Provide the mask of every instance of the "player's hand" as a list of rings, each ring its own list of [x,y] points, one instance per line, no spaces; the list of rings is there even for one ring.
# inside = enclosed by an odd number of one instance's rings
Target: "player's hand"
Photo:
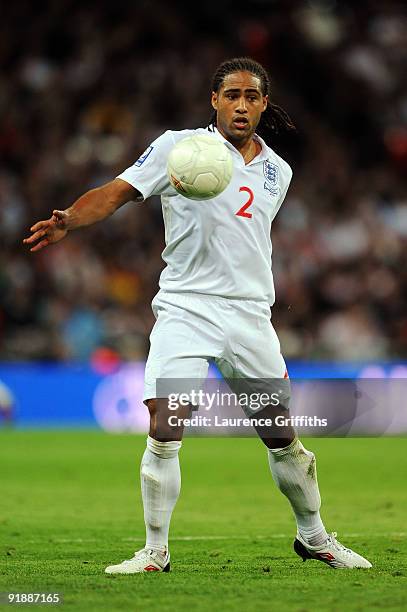
[[[37,222],[29,230],[33,233],[28,237],[23,240],[23,244],[33,245],[29,250],[33,252],[37,251],[51,244],[58,242],[66,236],[68,232],[68,221],[69,217],[68,213],[64,211],[54,210],[51,218],[47,220]]]

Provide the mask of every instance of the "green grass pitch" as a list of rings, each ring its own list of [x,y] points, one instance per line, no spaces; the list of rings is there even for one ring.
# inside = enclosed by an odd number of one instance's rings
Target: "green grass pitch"
[[[402,438],[354,439],[304,439],[305,445],[317,454],[319,481],[323,499],[322,516],[328,529],[338,531],[339,539],[372,560],[374,570],[333,570],[318,561],[302,562],[291,549],[296,527],[287,501],[276,489],[269,471],[265,449],[257,439],[209,439],[187,438],[181,451],[182,493],[173,517],[170,545],[173,571],[168,574],[144,574],[132,576],[105,576],[104,566],[128,558],[143,545],[144,530],[139,485],[139,463],[145,444],[145,436],[111,435],[96,431],[1,431],[0,436],[0,592],[58,592],[64,596],[63,610],[175,610],[224,611],[257,610],[331,611],[380,609],[404,611],[407,607],[406,533],[407,467],[406,440]]]

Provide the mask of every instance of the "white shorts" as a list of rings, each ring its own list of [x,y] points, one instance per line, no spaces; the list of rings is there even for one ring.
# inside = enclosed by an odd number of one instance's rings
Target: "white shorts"
[[[210,361],[214,362],[230,386],[230,379],[253,380],[288,379],[286,365],[281,354],[279,340],[270,320],[270,307],[267,303],[250,300],[225,298],[200,294],[172,293],[160,290],[152,302],[152,307],[156,321],[150,336],[151,345],[145,371],[144,400],[163,396],[157,393],[157,379],[184,379],[205,380]]]

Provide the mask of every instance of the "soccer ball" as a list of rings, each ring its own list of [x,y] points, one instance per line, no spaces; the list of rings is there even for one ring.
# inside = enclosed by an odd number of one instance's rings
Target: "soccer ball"
[[[168,157],[167,170],[169,179],[176,191],[185,197],[194,200],[206,200],[216,197],[228,186],[232,176],[233,167],[231,153],[222,141],[213,136],[205,135],[195,135],[181,140],[172,148]]]

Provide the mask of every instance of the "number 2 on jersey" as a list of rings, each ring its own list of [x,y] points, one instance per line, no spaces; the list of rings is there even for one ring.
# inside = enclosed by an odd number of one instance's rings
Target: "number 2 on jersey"
[[[249,197],[247,201],[235,214],[242,217],[247,218],[252,218],[252,214],[251,212],[247,212],[247,210],[251,205],[253,201],[254,197],[253,191],[248,187],[246,186],[242,186],[239,190],[239,192],[247,192]]]

